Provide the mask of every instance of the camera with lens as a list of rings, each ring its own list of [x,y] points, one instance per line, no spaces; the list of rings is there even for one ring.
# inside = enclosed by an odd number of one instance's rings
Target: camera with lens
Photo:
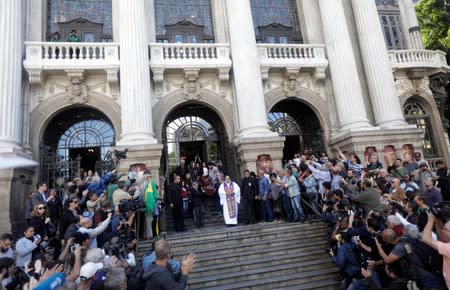
[[[138,199],[133,199],[129,200],[122,200],[119,205],[119,211],[121,214],[125,214],[129,212],[130,211],[135,211],[144,210],[146,206],[145,203],[145,201]]]
[[[437,218],[442,221],[443,224],[450,220],[450,202],[441,202],[443,203],[436,204],[432,206],[431,207],[430,209],[433,215]]]

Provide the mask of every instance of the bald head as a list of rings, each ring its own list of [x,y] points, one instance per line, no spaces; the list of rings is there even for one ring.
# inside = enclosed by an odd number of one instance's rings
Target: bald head
[[[395,242],[395,241],[398,237],[394,231],[394,230],[391,229],[390,228],[383,230],[382,235],[383,241],[387,242],[385,243],[394,244]]]
[[[92,224],[91,220],[88,218],[86,218],[84,217],[80,219],[80,226],[85,228],[89,228]]]
[[[168,254],[169,256],[171,250],[170,243],[165,240],[161,239],[163,240],[158,240],[155,244],[155,251],[156,259],[159,260],[163,260],[166,258],[168,258]]]

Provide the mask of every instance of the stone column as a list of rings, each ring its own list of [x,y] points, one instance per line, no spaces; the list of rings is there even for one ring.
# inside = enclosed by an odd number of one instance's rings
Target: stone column
[[[383,127],[405,126],[406,124],[397,94],[391,67],[388,59],[388,55],[384,40],[383,33],[379,21],[376,5],[373,0],[352,0],[352,5],[362,58],[376,125]]]
[[[145,0],[135,0],[133,1],[120,1],[119,5],[120,13],[120,27],[119,31],[120,37],[120,91],[122,123],[122,132],[120,141],[118,143],[119,146],[127,146],[156,144],[157,140],[154,137],[152,122],[152,96],[150,84],[149,52],[145,8]]]
[[[112,24],[113,38],[113,42],[119,42],[120,38],[120,4],[121,0],[112,0]]]
[[[320,21],[320,13],[318,4],[317,0],[297,0],[296,2],[299,10],[301,6],[301,8],[303,17],[305,22],[305,26],[302,32],[304,40],[305,38],[305,43],[312,44],[320,44],[324,43],[322,25]]]
[[[214,26],[214,30],[215,42],[218,43],[227,43],[228,41],[226,33],[226,13],[224,0],[214,0],[216,1],[211,1],[213,20]]]
[[[17,152],[22,151],[21,146],[21,102],[22,98],[21,93],[22,62],[23,42],[23,11],[22,7],[23,1],[1,1],[0,8],[0,29],[2,32],[2,41],[0,41],[0,80],[0,152]]]
[[[151,44],[156,42],[156,32],[155,15],[155,11],[154,0],[145,0],[146,11],[146,15],[150,15],[153,17],[147,17],[146,21],[148,29],[148,40]]]
[[[342,1],[332,0],[319,0],[320,14],[324,32],[325,40],[329,63],[329,67],[335,100],[340,128],[341,131],[363,127],[370,127],[366,111],[364,105],[362,92],[353,51],[347,25]]]
[[[423,45],[418,22],[414,5],[411,0],[398,0],[399,8],[400,12],[400,16],[403,20],[402,19],[403,28],[408,36],[408,44],[410,45],[409,49],[423,49]],[[405,28],[405,24],[407,25]]]
[[[253,25],[251,9],[249,0],[228,0],[226,3],[231,51],[232,55],[235,91],[235,106],[237,110],[238,120],[237,124],[239,137],[267,137],[268,135],[275,135],[269,129],[267,122],[263,86],[261,76],[259,57]]]

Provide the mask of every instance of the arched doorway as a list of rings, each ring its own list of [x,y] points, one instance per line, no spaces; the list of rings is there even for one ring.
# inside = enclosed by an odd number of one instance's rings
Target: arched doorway
[[[437,156],[438,154],[435,139],[433,133],[433,129],[431,123],[430,115],[425,108],[418,99],[414,98],[409,98],[403,106],[405,119],[408,124],[415,125],[419,128],[424,129],[424,137],[423,141],[422,146],[424,157],[428,158],[432,158]]]
[[[302,152],[306,149],[311,150],[317,156],[324,151],[324,132],[321,126],[320,122],[315,113],[309,106],[298,100],[285,100],[276,104],[267,116],[268,123],[272,131],[276,132],[281,136],[285,136],[285,142],[283,152],[283,161],[284,163],[293,158],[294,154]]]
[[[222,163],[225,172],[232,174],[235,165],[234,154],[229,154],[233,150],[229,143],[225,128],[223,123],[219,116],[210,108],[198,103],[186,103],[175,108],[166,118],[162,132],[163,150],[162,162],[161,162],[163,174],[171,180],[175,169],[179,165],[180,159],[184,159],[187,166],[191,161],[198,162],[205,162]]]
[[[89,170],[95,171],[102,175],[106,171],[113,169],[115,163],[111,160],[110,147],[114,145],[115,139],[115,131],[109,119],[101,112],[89,107],[77,107],[64,110],[60,112],[50,121],[45,130],[40,148],[40,178],[46,181],[52,186],[58,177],[67,178],[82,177],[83,173]]]

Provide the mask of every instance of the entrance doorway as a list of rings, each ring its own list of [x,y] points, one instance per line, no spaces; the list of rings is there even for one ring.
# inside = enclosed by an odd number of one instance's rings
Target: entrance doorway
[[[205,141],[194,141],[190,142],[180,142],[180,158],[184,158],[186,160],[193,161],[206,160],[206,148],[207,142]]]
[[[70,159],[75,160],[80,160],[80,167],[84,170],[82,171],[86,172],[89,170],[95,171],[96,169],[96,163],[101,160],[101,152],[100,147],[88,147],[86,148],[71,148],[69,149],[69,153]]]
[[[320,153],[324,151],[323,131],[316,115],[312,109],[307,105],[300,101],[291,99],[282,101],[275,105],[268,115],[268,123],[272,131],[276,132],[281,136],[286,137],[283,152],[283,162],[285,163],[294,157],[294,154],[303,152],[305,150],[311,150],[316,156],[320,156]]]
[[[110,146],[114,145],[115,137],[115,132],[108,118],[102,113],[90,107],[75,107],[62,111],[53,118],[49,123],[45,131],[40,149],[40,178],[52,186],[58,177],[62,177],[71,180],[75,177],[82,177],[83,171],[92,170],[98,172],[101,176],[106,171],[112,170],[114,168],[106,168],[103,164],[114,164],[114,162],[110,162]]]
[[[225,128],[221,119],[213,110],[206,106],[195,102],[190,102],[179,106],[172,111],[165,122],[166,126],[162,133],[163,147],[163,153],[161,163],[162,174],[172,181],[173,174],[175,169],[180,163],[181,158],[185,159],[187,167],[191,161],[200,162],[211,162],[215,163],[222,162],[224,171],[231,174],[235,172],[236,164],[233,149],[229,144]]]

